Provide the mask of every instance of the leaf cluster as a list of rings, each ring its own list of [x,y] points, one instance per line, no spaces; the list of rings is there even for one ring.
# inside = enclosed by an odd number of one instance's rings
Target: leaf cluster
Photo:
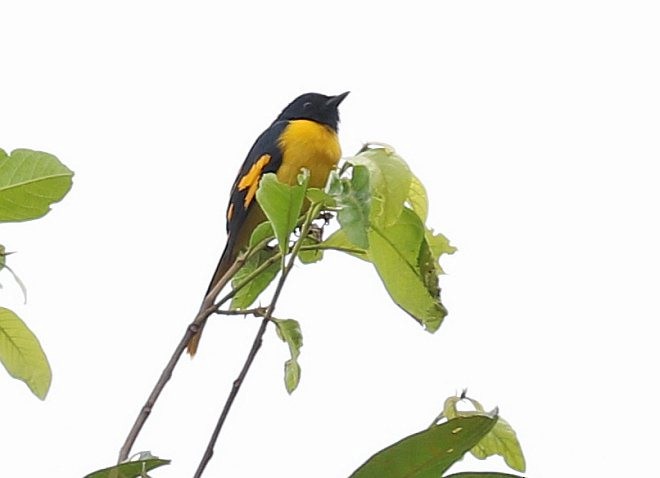
[[[40,218],[50,210],[50,205],[62,199],[71,188],[73,173],[54,156],[47,153],[25,149],[18,149],[8,154],[0,148],[0,222],[21,222]],[[0,306],[0,361],[11,376],[25,382],[32,392],[41,399],[45,399],[51,382],[52,374],[45,354],[36,336],[15,312]],[[4,246],[0,244],[0,271],[6,269],[11,273],[26,297],[26,288],[6,262],[7,253]]]

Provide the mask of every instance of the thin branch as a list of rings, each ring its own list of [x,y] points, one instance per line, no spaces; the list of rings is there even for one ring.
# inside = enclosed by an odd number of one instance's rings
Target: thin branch
[[[208,306],[209,301],[212,305],[214,298],[213,294],[217,295],[220,289],[216,286],[205,298],[199,312],[191,324],[189,324],[184,334],[169,360],[148,398],[146,402],[141,409],[119,453],[118,464],[126,460],[135,441],[151,412],[157,400],[168,381],[171,379],[172,373],[185,349],[191,339],[200,328],[201,324],[213,313],[213,309]],[[246,258],[239,256],[218,283],[224,286],[245,262]]]
[[[361,255],[365,255],[366,251],[363,249],[358,249],[346,247],[336,246],[329,246],[321,243],[319,244],[309,245],[309,244],[302,246],[301,250],[305,251],[310,250],[320,250],[318,251],[327,250],[333,250],[348,253]]]
[[[234,381],[230,392],[226,400],[219,418],[210,439],[204,454],[193,477],[200,478],[214,453],[214,448],[227,416],[246,376],[262,344],[264,335],[268,324],[271,318],[287,277],[302,246],[302,238],[306,237],[313,219],[317,215],[320,210],[320,205],[315,205],[309,209],[301,229],[300,239],[296,242],[290,255],[289,261],[283,269],[271,301],[266,311],[245,362],[238,376]]]
[[[263,307],[258,307],[258,308],[238,310],[214,310],[214,313],[221,315],[253,315],[257,317],[264,317],[267,311],[267,309]]]

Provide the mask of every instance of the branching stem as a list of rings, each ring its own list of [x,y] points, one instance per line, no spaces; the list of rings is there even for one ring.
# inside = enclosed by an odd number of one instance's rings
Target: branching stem
[[[313,204],[309,209],[302,224],[300,238],[295,244],[290,254],[289,259],[283,269],[271,301],[265,312],[263,318],[245,362],[238,376],[234,381],[230,392],[225,402],[221,413],[210,439],[204,454],[193,477],[200,478],[213,455],[215,445],[226,418],[255,357],[261,346],[268,323],[271,318],[287,277],[302,246],[302,238],[306,237],[313,220],[318,214],[321,208],[321,204]]]

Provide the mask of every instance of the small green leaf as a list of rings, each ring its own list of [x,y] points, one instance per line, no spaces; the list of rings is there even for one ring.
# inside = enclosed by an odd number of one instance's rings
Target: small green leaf
[[[511,468],[517,471],[524,472],[526,468],[524,456],[515,432],[509,424],[509,423],[499,416],[497,422],[490,432],[476,445],[471,449],[471,453],[478,459],[483,459],[496,454],[502,456],[507,465]]]
[[[425,228],[418,216],[411,210],[404,208],[403,212],[396,223],[388,227],[371,230],[369,234],[369,247],[368,254],[369,258],[376,268],[380,277],[393,300],[404,310],[421,323],[430,332],[436,332],[447,312],[436,292],[429,290],[430,279],[422,275],[422,271],[419,267],[420,254],[425,238]],[[425,276],[429,272],[425,270]]]
[[[406,199],[408,204],[411,208],[420,218],[424,222],[426,222],[428,215],[428,198],[426,190],[423,184],[416,175],[412,175],[408,194]]]
[[[323,190],[316,188],[308,188],[306,192],[306,196],[311,203],[322,204],[326,207],[332,207],[336,206],[336,202],[332,196]]]
[[[338,221],[345,232],[347,238],[355,245],[364,249],[368,247],[368,237],[370,202],[369,177],[369,170],[364,166],[355,166],[352,171],[352,176],[350,180],[342,179],[342,188],[341,193],[336,196],[336,200],[341,206],[337,216]]]
[[[298,257],[303,264],[311,264],[322,260],[323,256],[323,251],[319,249],[305,249],[301,248],[298,254]],[[302,247],[309,246],[318,246],[319,242],[313,238],[308,236],[302,239]]]
[[[292,319],[272,319],[276,326],[276,331],[279,338],[287,343],[291,354],[291,359],[285,362],[285,386],[288,393],[292,393],[298,385],[300,378],[300,367],[297,361],[303,342],[301,330],[298,322]]]
[[[275,238],[273,230],[272,225],[268,220],[259,224],[254,230],[251,235],[249,243],[249,247],[254,247],[263,241],[269,238]]]
[[[453,464],[462,458],[464,454],[478,442],[494,426],[495,420],[484,416],[460,417],[429,428],[421,432],[409,436],[374,455],[351,475],[351,478],[439,478]]]
[[[251,279],[245,286],[241,287],[233,297],[230,305],[230,309],[235,310],[242,310],[251,306],[259,296],[277,276],[281,267],[281,261],[272,259],[276,254],[276,250],[272,248],[258,251],[238,270],[232,280],[232,287],[235,289],[241,284],[264,263],[271,261],[272,263],[259,274]]]
[[[349,249],[361,251],[361,253],[354,254],[350,253],[349,254],[355,257],[365,261],[370,262],[368,258],[366,250],[355,245],[347,238],[346,233],[343,229],[339,229],[331,234],[327,239],[322,242],[322,245],[326,247],[342,249]]]
[[[23,149],[16,149],[8,156],[4,151],[0,151],[0,222],[15,221],[24,221],[38,218],[46,214],[50,209],[50,205],[61,200],[71,188],[73,173],[54,156],[47,153]]]
[[[150,459],[131,461],[93,472],[85,476],[84,478],[139,478],[146,476],[145,473],[161,466],[170,464],[170,460],[154,458],[150,458]]]
[[[488,434],[471,449],[471,453],[478,459],[483,459],[496,454],[502,456],[508,466],[517,471],[524,472],[526,467],[524,456],[521,447],[514,430],[504,419],[498,416],[497,422]],[[471,416],[491,416],[477,400],[467,397],[460,397],[454,396],[446,399],[443,409],[444,415],[448,418]],[[462,400],[469,401],[476,410],[463,411],[457,409],[457,404]]]
[[[38,398],[44,400],[48,392],[52,378],[50,366],[37,338],[21,319],[12,310],[0,307],[0,361],[5,367],[11,376],[23,381]]]
[[[285,388],[290,395],[297,387],[299,383],[301,371],[300,366],[297,361],[298,360],[290,359],[285,362]]]
[[[371,198],[371,204],[370,221],[377,226],[388,226],[396,222],[403,209],[404,203],[409,195],[412,178],[412,173],[405,161],[401,158],[390,148],[384,148],[380,147],[366,150],[354,157],[348,159],[347,161],[355,165],[365,166],[369,171],[369,183]]]
[[[305,196],[306,184],[290,186],[278,181],[275,173],[269,173],[264,175],[261,179],[259,188],[256,194],[257,200],[269,221],[273,226],[274,233],[279,245],[280,250],[284,256],[288,251],[289,236],[296,226],[300,215]]]
[[[458,249],[455,247],[450,245],[449,241],[442,233],[434,234],[433,230],[427,228],[425,236],[433,257],[436,270],[438,274],[445,274],[439,262],[440,259],[443,254],[453,254]]]

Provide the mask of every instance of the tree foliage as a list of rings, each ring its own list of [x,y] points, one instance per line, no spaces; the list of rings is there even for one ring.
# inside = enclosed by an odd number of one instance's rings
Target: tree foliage
[[[268,322],[274,323],[277,335],[289,347],[290,357],[284,364],[284,383],[289,394],[295,390],[301,378],[300,356],[303,339],[300,323],[293,319],[280,319],[272,315],[285,279],[296,259],[305,264],[312,264],[324,259],[324,251],[338,251],[370,263],[394,302],[431,334],[438,330],[447,312],[441,300],[440,277],[444,273],[439,261],[443,255],[455,252],[448,239],[426,225],[429,207],[426,189],[404,160],[388,147],[365,147],[359,154],[345,159],[341,168],[333,172],[324,190],[308,187],[309,172],[303,170],[296,185],[281,184],[274,173],[263,175],[256,197],[268,220],[254,230],[247,249],[237,260],[240,265],[231,282],[231,291],[216,303],[223,304],[231,298],[228,314],[243,313],[263,317],[262,327],[226,405],[230,406],[245,373],[255,355]],[[375,454],[352,474],[352,478],[426,478],[446,476],[503,478],[513,476],[502,473],[464,473],[445,475],[448,469],[470,451],[479,459],[499,453],[513,469],[524,471],[524,459],[513,430],[494,412],[488,413],[474,400],[475,411],[461,413],[455,405],[466,397],[448,398],[442,414],[429,428],[407,437]],[[277,283],[269,307],[250,308],[256,302],[269,303],[261,298],[269,285]],[[221,313],[218,309],[201,310],[195,321],[205,320],[212,313]],[[210,444],[211,450],[221,426],[227,407],[222,415]],[[129,462],[102,471],[106,473],[123,471]],[[127,452],[132,444],[130,433],[122,451]],[[142,476],[137,468],[131,468],[133,474],[120,475],[130,477]],[[200,476],[207,462],[203,460],[195,476]],[[139,430],[143,421],[137,420],[133,430]],[[172,369],[166,369],[162,375],[170,377]],[[333,228],[328,237],[324,237],[327,227]],[[338,223],[327,224],[333,215]]]
[[[71,189],[73,173],[54,156],[47,153],[25,149],[18,149],[8,154],[0,148],[0,222],[17,222],[37,219],[49,212],[51,204],[60,201]],[[24,382],[36,396],[43,400],[47,395],[52,377],[50,366],[38,339],[19,316],[8,308],[0,307],[0,361],[11,376]],[[0,244],[0,271],[4,269],[11,273],[27,298],[25,287],[7,263],[7,254],[4,246]]]

